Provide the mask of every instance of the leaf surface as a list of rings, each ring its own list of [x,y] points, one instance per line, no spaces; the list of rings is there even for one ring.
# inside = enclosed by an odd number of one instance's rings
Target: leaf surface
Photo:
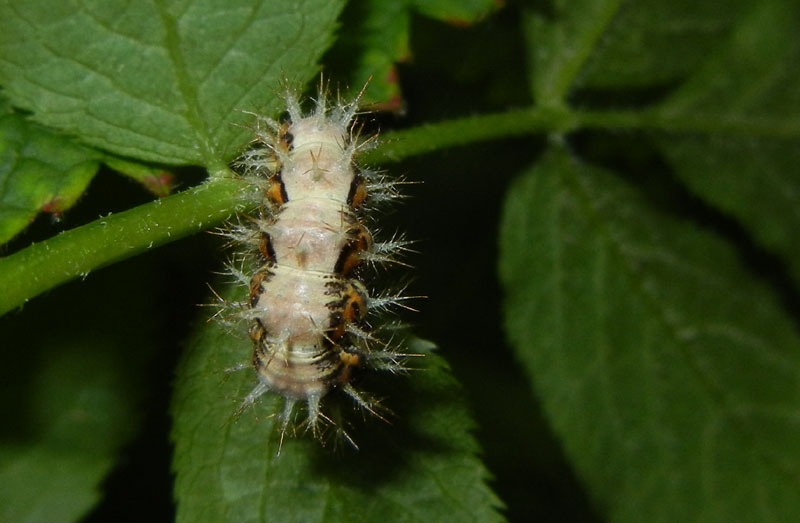
[[[708,56],[728,35],[753,4],[744,0],[730,0],[726,2],[696,2],[689,0],[666,2],[658,0],[644,0],[635,2],[614,2],[616,8],[601,36],[596,42],[585,62],[577,79],[577,87],[604,88],[631,88],[664,85],[679,81],[697,70],[707,60]],[[572,13],[585,21],[590,18],[571,5]]]
[[[21,231],[43,210],[56,216],[70,208],[82,194],[97,171],[102,154],[68,140],[26,120],[23,116],[14,112],[4,101],[0,99],[0,244],[5,243]]]
[[[9,0],[0,5],[0,80],[13,103],[32,112],[38,121],[76,136],[87,143],[134,159],[171,164],[199,164],[219,171],[247,141],[248,130],[234,125],[252,122],[238,109],[271,114],[282,104],[276,92],[285,73],[291,85],[303,83],[315,73],[318,58],[330,42],[343,1],[317,0],[245,0],[231,4],[196,0],[184,2],[159,1],[125,2],[121,0],[85,3],[40,1],[20,3]]]
[[[578,88],[606,89],[659,87],[679,81],[699,68],[711,50],[728,34],[751,3],[739,0],[722,3],[709,2],[644,0],[636,2],[625,2],[620,0],[580,1],[557,0],[526,10],[524,26],[529,47],[531,84],[537,100],[546,106],[565,100],[568,94]]]
[[[549,3],[548,8],[528,9],[524,12],[523,28],[526,32],[529,60],[529,83],[536,102],[544,106],[556,106],[561,105],[597,42],[613,19],[620,7],[621,0],[603,0],[599,1],[581,0],[574,2],[562,0]]]
[[[501,230],[501,275],[507,296],[505,311],[508,332],[565,449],[599,506],[611,521],[639,521],[644,513],[653,521],[791,521],[800,517],[800,446],[800,336],[769,290],[742,268],[732,248],[714,236],[690,224],[654,212],[636,192],[606,171],[580,162],[556,146],[540,163],[523,174],[509,189]]]
[[[5,420],[0,429],[0,521],[19,522],[76,522],[101,499],[103,480],[117,462],[120,450],[136,433],[141,417],[142,400],[148,395],[148,363],[156,351],[157,342],[149,316],[163,305],[155,303],[156,290],[142,292],[141,281],[158,281],[159,275],[152,271],[135,273],[138,278],[115,268],[89,281],[62,288],[19,312],[0,319],[3,344],[3,364],[0,370],[0,412]]]
[[[349,79],[351,88],[359,88],[371,77],[370,83],[363,100],[371,110],[404,111],[404,106],[396,67],[397,63],[413,61],[410,47],[412,12],[461,26],[470,25],[498,8],[498,3],[492,0],[453,1],[449,0],[387,2],[380,0],[360,0],[350,2],[343,16],[343,22],[349,29],[341,34],[331,58],[342,70],[335,70],[335,76]]]
[[[684,132],[657,133],[656,138],[678,177],[697,195],[735,218],[762,246],[782,256],[796,281],[800,284],[800,245],[797,240],[800,227],[800,117],[800,69],[796,68],[800,60],[800,5],[796,2],[766,2],[756,4],[720,49],[707,59],[703,67],[655,110],[660,119],[684,122]],[[693,131],[693,127],[706,132]]]
[[[426,343],[416,342],[408,350],[426,355],[413,361],[421,369],[404,376],[385,374],[368,376],[362,388],[386,397],[384,404],[396,413],[389,418],[390,425],[371,416],[353,411],[347,401],[339,404],[336,392],[326,397],[322,406],[332,417],[338,406],[354,426],[346,428],[361,449],[336,448],[346,444],[329,434],[331,446],[323,447],[300,427],[296,440],[288,433],[278,457],[281,436],[274,417],[282,408],[282,398],[269,392],[237,419],[233,416],[240,402],[257,383],[252,368],[230,374],[224,370],[250,362],[251,344],[242,328],[231,332],[212,321],[199,327],[179,370],[173,407],[175,418],[173,437],[176,445],[174,462],[179,521],[215,521],[405,521],[502,520],[494,509],[500,504],[484,483],[488,474],[475,456],[477,445],[471,434],[474,425],[464,407],[462,393],[441,358]]]
[[[800,226],[800,187],[796,170],[800,148],[800,125],[796,116],[800,110],[798,62],[800,55],[800,4],[795,0],[771,0],[755,4],[739,1],[722,3],[672,2],[618,2],[611,0],[589,5],[555,2],[550,10],[528,10],[525,25],[531,62],[531,85],[541,104],[561,104],[579,88],[589,88],[612,99],[615,107],[631,103],[613,94],[615,89],[651,91],[652,105],[626,115],[629,127],[656,130],[652,135],[678,178],[697,196],[726,214],[734,217],[761,245],[783,257],[796,281],[800,281],[800,266],[795,232]],[[613,129],[620,122],[599,116],[591,125]]]

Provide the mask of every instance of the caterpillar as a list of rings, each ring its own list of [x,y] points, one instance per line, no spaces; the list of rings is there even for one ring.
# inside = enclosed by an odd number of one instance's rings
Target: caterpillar
[[[375,143],[375,138],[361,139],[357,113],[366,85],[352,101],[332,103],[322,78],[313,111],[304,114],[298,94],[290,88],[285,89],[286,112],[283,121],[256,115],[255,137],[249,149],[233,164],[246,178],[256,184],[264,198],[258,215],[229,229],[228,233],[244,250],[228,270],[248,289],[248,298],[239,315],[249,322],[249,336],[253,344],[252,365],[256,372],[257,385],[242,401],[239,412],[254,404],[260,396],[270,391],[284,397],[284,406],[281,416],[281,445],[296,405],[305,403],[308,427],[317,435],[320,420],[335,424],[321,409],[322,398],[335,389],[344,392],[357,406],[379,417],[377,402],[355,388],[352,380],[361,369],[402,370],[403,355],[392,342],[381,339],[369,320],[409,297],[400,294],[372,294],[363,280],[369,266],[397,262],[408,242],[396,236],[387,241],[376,241],[366,224],[368,216],[382,203],[399,198],[398,183],[380,172],[357,165],[357,154]],[[340,428],[347,440],[355,447],[353,440]]]

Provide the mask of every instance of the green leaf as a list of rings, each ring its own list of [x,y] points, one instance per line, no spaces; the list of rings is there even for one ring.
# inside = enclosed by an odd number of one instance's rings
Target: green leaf
[[[172,191],[174,183],[174,175],[170,172],[160,167],[130,161],[117,157],[106,155],[104,158],[104,163],[114,170],[140,183],[151,192],[157,196],[162,197],[168,196]]]
[[[525,27],[531,61],[531,82],[535,98],[544,105],[552,105],[564,100],[569,93],[578,87],[611,88],[652,87],[676,81],[696,69],[708,53],[730,29],[749,2],[739,0],[732,2],[697,2],[686,0],[667,2],[656,0],[625,2],[618,0],[593,1],[589,0],[570,1],[556,0],[547,8],[529,9],[525,16]]]
[[[395,63],[410,59],[409,41],[410,17],[409,9],[405,2],[382,2],[378,0],[351,1],[343,14],[343,23],[351,29],[342,33],[330,57],[332,62],[339,65],[333,72],[333,78],[348,78],[351,88],[361,87],[371,78],[363,100],[366,106],[379,110],[401,110],[403,106]]]
[[[252,116],[234,111],[243,108],[273,114],[282,101],[276,91],[285,72],[290,85],[315,73],[317,59],[329,43],[342,2],[252,2],[231,7],[194,2],[175,5],[164,2],[105,2],[89,6],[50,1],[0,4],[0,76],[12,101],[33,111],[38,120],[78,135],[83,140],[138,159],[171,163],[203,163],[216,176],[228,176],[227,162],[246,142],[251,130],[231,124],[238,121],[253,125]],[[193,205],[185,195],[156,206],[152,218],[149,209],[135,214],[147,216],[134,230],[98,244],[99,237],[109,238],[107,224],[117,219],[99,221],[76,234],[57,241],[58,255],[48,245],[1,260],[0,277],[14,281],[13,291],[0,298],[0,311],[8,310],[42,290],[104,264],[131,255],[204,226],[215,225],[240,204],[238,197],[224,199],[231,194],[227,187],[220,193],[195,191],[206,199],[199,205]],[[125,160],[106,157],[108,163],[163,190],[165,178],[147,168]],[[200,214],[165,214],[166,208],[183,201]],[[33,261],[44,270],[44,278],[24,278],[28,261]],[[217,208],[206,212],[211,201]]]
[[[4,420],[0,432],[0,520],[9,522],[76,521],[97,503],[101,495],[100,483],[114,465],[120,448],[135,434],[140,420],[140,405],[148,390],[147,363],[157,348],[149,315],[160,307],[149,294],[150,301],[141,298],[141,281],[158,281],[158,276],[151,271],[139,272],[137,278],[121,277],[121,270],[112,270],[91,281],[65,288],[19,313],[0,319],[3,344],[3,364],[0,370],[0,411]]]
[[[576,87],[607,88],[661,88],[669,82],[676,84],[660,103],[642,111],[616,115],[599,113],[583,120],[589,126],[610,128],[621,126],[667,131],[652,134],[679,178],[700,198],[739,220],[743,227],[764,247],[783,256],[796,280],[800,282],[800,249],[793,240],[800,223],[800,183],[794,173],[800,157],[800,124],[794,116],[800,109],[800,96],[797,87],[800,77],[795,66],[800,58],[800,6],[795,0],[772,0],[753,4],[749,2],[708,3],[688,2],[650,2],[593,4],[595,11],[584,11],[571,4],[557,5],[551,13],[529,12],[527,18],[529,49],[534,64],[532,82],[540,102],[560,103]]]
[[[4,100],[0,98],[0,244],[5,243],[22,231],[42,210],[57,216],[70,208],[84,191],[99,167],[100,153],[81,146],[25,120],[23,116],[13,112]]]
[[[317,59],[329,44],[343,0],[243,0],[234,4],[197,0],[186,2],[153,1],[127,2],[120,0],[87,3],[41,1],[21,3],[7,0],[0,7],[0,80],[13,103],[32,111],[38,121],[77,136],[85,142],[130,158],[168,164],[200,164],[219,171],[247,141],[248,130],[232,124],[252,123],[239,109],[272,114],[282,103],[275,93],[284,72],[292,83],[305,81],[315,73]]]
[[[341,34],[333,51],[328,57],[334,65],[334,78],[348,78],[351,87],[360,87],[370,78],[369,88],[361,101],[373,111],[404,111],[404,106],[395,64],[412,60],[410,45],[412,10],[427,16],[463,26],[474,23],[498,8],[500,4],[493,0],[472,0],[468,2],[443,0],[417,2],[413,0],[386,2],[382,0],[359,0],[350,2],[343,15],[343,22],[349,29]]]
[[[409,3],[414,6],[415,10],[429,17],[441,20],[455,25],[466,26],[475,23],[500,8],[504,3],[500,0],[409,0]]]
[[[582,0],[574,1],[558,0],[550,3],[548,9],[529,9],[523,12],[523,27],[526,32],[529,61],[529,83],[536,103],[545,106],[558,106],[563,104],[569,91],[585,62],[622,4],[621,0]]]
[[[330,416],[337,406],[348,412],[342,414],[354,424],[347,429],[361,449],[324,447],[299,428],[298,440],[287,435],[279,454],[280,434],[273,415],[281,410],[282,398],[268,393],[237,419],[234,414],[240,402],[257,383],[252,368],[230,374],[225,370],[249,362],[252,347],[243,329],[231,331],[215,323],[204,322],[190,343],[178,373],[173,406],[175,452],[174,463],[179,521],[406,521],[501,520],[493,508],[500,504],[484,483],[488,474],[475,456],[478,447],[471,434],[473,424],[464,407],[463,392],[451,376],[444,361],[423,342],[411,343],[409,352],[425,354],[412,362],[422,369],[405,375],[384,374],[367,376],[362,388],[385,396],[384,404],[395,412],[386,423],[371,416],[352,411],[348,402],[339,403],[335,392],[324,399],[324,408]]]
[[[565,449],[602,511],[613,521],[640,521],[643,513],[651,521],[792,521],[800,518],[800,359],[800,339],[795,327],[764,286],[740,266],[733,248],[697,226],[656,213],[638,194],[609,173],[571,158],[562,148],[554,147],[539,164],[526,172],[510,187],[501,228],[501,275],[508,299],[505,307],[507,330]]]
[[[800,92],[800,70],[796,67],[800,60],[800,4],[785,2],[762,2],[754,5],[753,10],[741,22],[724,46],[707,59],[703,67],[657,108],[657,113],[664,118],[705,122],[708,134],[700,135],[691,132],[655,135],[677,176],[696,194],[736,218],[763,246],[781,255],[788,264],[796,281],[800,284],[800,246],[796,240],[800,224],[800,179],[797,175],[797,167],[800,163]]]
[[[658,0],[644,0],[635,2],[618,2],[618,7],[602,35],[596,42],[577,80],[580,87],[603,88],[623,88],[656,86],[678,81],[696,70],[707,58],[709,53],[723,40],[738,21],[754,4],[746,0],[735,0],[723,2],[697,2],[689,0],[680,0],[665,2]]]

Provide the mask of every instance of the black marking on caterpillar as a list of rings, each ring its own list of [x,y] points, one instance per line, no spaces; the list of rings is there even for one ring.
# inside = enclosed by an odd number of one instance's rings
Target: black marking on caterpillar
[[[357,125],[357,106],[366,86],[353,101],[331,103],[321,80],[315,109],[304,115],[296,92],[286,89],[288,120],[282,122],[256,115],[255,141],[234,165],[264,190],[260,215],[249,220],[250,224],[233,226],[225,233],[244,248],[228,269],[249,291],[248,300],[236,315],[249,321],[249,336],[253,343],[252,367],[256,370],[258,383],[241,403],[239,414],[267,392],[279,393],[285,400],[282,416],[281,445],[296,404],[303,401],[307,409],[307,427],[319,436],[318,422],[334,423],[321,409],[322,398],[335,389],[350,397],[356,405],[380,418],[378,402],[353,387],[353,375],[363,368],[400,371],[404,355],[392,343],[381,339],[367,318],[407,299],[399,294],[372,296],[362,280],[365,266],[395,262],[408,243],[399,238],[377,243],[364,223],[368,210],[399,197],[397,182],[376,171],[357,166],[356,155],[375,140],[360,140]],[[352,445],[356,445],[341,427],[336,427]]]

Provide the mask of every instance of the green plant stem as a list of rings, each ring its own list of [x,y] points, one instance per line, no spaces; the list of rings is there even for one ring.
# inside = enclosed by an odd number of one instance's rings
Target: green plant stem
[[[0,259],[0,315],[23,304],[34,296],[77,277],[86,277],[91,271],[143,252],[160,245],[218,225],[235,212],[257,205],[257,199],[252,197],[252,186],[232,178],[215,178],[207,183],[178,194],[168,197],[116,214],[105,217],[26,248],[14,254]]]
[[[430,124],[425,124],[408,130],[388,132],[380,137],[380,147],[363,155],[366,163],[373,164],[388,163],[450,147],[467,145],[477,142],[545,132],[550,133],[565,133],[575,128],[579,122],[575,114],[567,109],[534,107],[468,117]]]
[[[29,247],[0,260],[0,315],[18,306],[44,291],[77,277],[84,277],[92,271],[168,242],[220,224],[235,212],[254,208],[258,202],[258,195],[248,183],[225,176],[217,176],[201,186],[88,224]],[[388,163],[450,147],[468,145],[476,142],[538,133],[563,134],[579,128],[638,129],[708,134],[712,133],[757,135],[774,138],[796,138],[800,136],[800,126],[792,121],[724,120],[702,118],[672,118],[659,112],[605,111],[573,111],[568,108],[543,108],[535,107],[423,125],[409,130],[389,132],[382,136],[380,146],[363,154],[363,159],[370,164]]]
[[[75,278],[87,276],[90,272],[158,246],[220,224],[235,212],[255,208],[259,197],[248,183],[228,177],[219,176],[200,186],[79,227],[0,259],[0,315],[21,305],[42,292]],[[569,113],[557,114],[548,111],[526,110],[472,117],[423,126],[407,131],[387,133],[379,150],[365,154],[368,162],[382,163],[394,161],[450,146],[463,145],[479,141],[563,128]]]
[[[733,116],[728,118],[710,117],[701,113],[690,116],[682,113],[674,117],[667,113],[656,110],[648,111],[621,111],[584,111],[573,113],[578,127],[586,128],[647,130],[707,135],[714,134],[733,136],[737,135],[775,139],[797,139],[800,135],[800,122],[791,118],[777,119]]]

